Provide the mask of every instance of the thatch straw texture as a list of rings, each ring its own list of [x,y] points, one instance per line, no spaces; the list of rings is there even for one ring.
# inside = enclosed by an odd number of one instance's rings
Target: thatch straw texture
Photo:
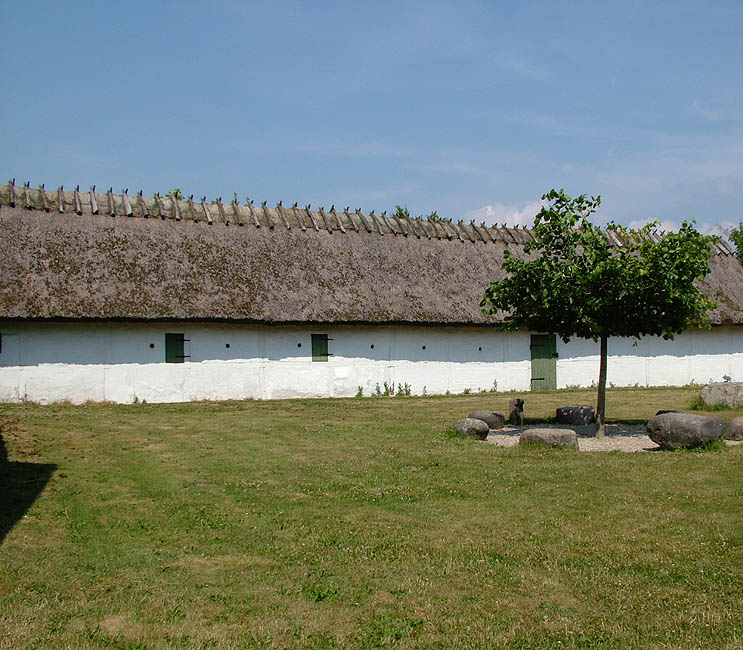
[[[397,220],[359,213],[262,206],[244,206],[121,195],[38,190],[10,185],[0,187],[0,318],[15,319],[229,320],[262,322],[470,324],[490,324],[496,319],[482,314],[478,305],[490,280],[502,278],[501,264],[506,247],[519,256],[530,231],[460,224],[431,224],[414,220]],[[720,306],[710,315],[714,324],[743,324],[743,268],[724,244],[712,252],[712,272],[703,287]]]

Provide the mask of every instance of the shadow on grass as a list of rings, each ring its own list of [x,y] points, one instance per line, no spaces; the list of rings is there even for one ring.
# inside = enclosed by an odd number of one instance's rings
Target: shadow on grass
[[[50,464],[9,461],[4,441],[0,431],[0,545],[4,541],[5,537],[19,520],[23,517],[43,490],[56,468],[56,464]]]

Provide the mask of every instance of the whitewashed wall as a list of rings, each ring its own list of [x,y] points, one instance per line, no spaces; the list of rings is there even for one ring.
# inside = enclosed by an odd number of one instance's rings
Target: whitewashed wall
[[[493,328],[375,327],[305,327],[177,323],[0,323],[0,401],[73,402],[96,401],[131,402],[137,399],[152,402],[173,402],[204,399],[222,399],[353,396],[361,385],[364,395],[370,395],[377,385],[409,383],[414,394],[486,390],[496,381],[499,390],[530,390],[530,337],[528,333],[502,333]],[[721,379],[723,373],[743,381],[743,328],[716,328],[711,331],[687,333],[670,342],[647,338],[633,348],[632,341],[610,340],[609,380],[617,385],[675,385]],[[558,341],[558,386],[589,385],[598,378],[598,344],[579,340],[566,345]],[[187,341],[185,353],[192,356],[185,364],[164,364],[164,333],[183,332]],[[311,333],[329,334],[330,361],[312,362]]]
[[[163,324],[0,323],[3,345],[0,354],[0,401],[30,400],[44,403],[66,400],[76,403],[88,400],[170,402],[204,399],[221,399],[354,396],[361,385],[364,395],[371,395],[377,385],[409,383],[414,394],[454,392],[492,388],[494,380],[500,389],[528,390],[530,382],[529,337],[523,334],[503,334],[487,328],[377,327],[304,327],[177,323]],[[184,364],[164,364],[164,333],[183,332],[187,341],[185,352],[191,358]],[[312,362],[311,333],[329,335],[329,362]]]
[[[693,330],[676,336],[673,341],[666,341],[659,337],[646,337],[641,340],[621,338],[609,339],[608,346],[607,381],[617,386],[650,386],[702,384],[714,381],[719,382],[726,375],[743,382],[743,327],[717,327],[710,330]],[[599,363],[599,343],[588,340],[575,339],[566,344],[558,339],[558,387],[585,386],[598,381]]]

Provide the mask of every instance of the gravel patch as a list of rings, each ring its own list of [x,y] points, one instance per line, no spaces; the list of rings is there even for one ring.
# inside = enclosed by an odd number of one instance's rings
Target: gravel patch
[[[648,437],[645,425],[606,424],[606,436],[602,439],[596,439],[593,425],[581,426],[570,426],[559,424],[555,425],[539,423],[521,426],[508,425],[503,429],[491,431],[485,442],[501,446],[513,446],[518,444],[521,432],[530,428],[553,428],[572,429],[577,433],[579,451],[620,451],[631,452],[660,450],[659,446]]]
[[[596,439],[593,425],[581,426],[572,426],[560,424],[550,424],[536,423],[522,426],[507,425],[502,429],[490,431],[485,442],[501,446],[510,447],[518,444],[521,432],[530,428],[551,428],[572,429],[577,433],[579,451],[621,451],[628,452],[651,451],[658,451],[662,449],[648,437],[646,425],[612,424],[606,424],[606,436],[602,439]],[[737,441],[725,440],[726,444],[730,446],[743,445],[743,441]]]

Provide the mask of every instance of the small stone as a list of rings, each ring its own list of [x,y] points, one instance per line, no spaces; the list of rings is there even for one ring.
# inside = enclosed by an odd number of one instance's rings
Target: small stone
[[[502,429],[505,425],[505,419],[504,415],[494,411],[477,410],[472,412],[468,416],[468,418],[478,419],[486,422],[490,429]]]
[[[485,440],[488,436],[489,428],[487,423],[480,419],[469,418],[465,418],[455,422],[454,429],[459,435],[475,437],[481,440]]]
[[[701,390],[699,395],[709,407],[713,407],[719,404],[724,404],[731,408],[735,408],[740,405],[743,405],[743,382],[726,382],[722,383],[713,383],[706,386]]]
[[[664,449],[671,450],[681,448],[693,448],[721,437],[725,434],[728,425],[726,421],[721,418],[679,412],[677,413],[667,413],[655,416],[648,421],[647,429],[650,439]]]
[[[560,407],[556,409],[556,420],[558,424],[579,425],[585,425],[594,422],[595,418],[594,410],[592,406],[585,405],[583,406],[574,406]]]
[[[534,443],[552,447],[568,447],[578,449],[577,435],[576,432],[568,429],[546,428],[535,428],[525,430],[520,437],[519,444],[523,445]]]
[[[743,441],[743,415],[738,417],[734,418],[729,422],[728,429],[724,435],[724,439],[738,441]]]
[[[521,398],[511,398],[509,401],[509,418],[508,420],[509,424],[520,426],[524,424],[524,400]]]

